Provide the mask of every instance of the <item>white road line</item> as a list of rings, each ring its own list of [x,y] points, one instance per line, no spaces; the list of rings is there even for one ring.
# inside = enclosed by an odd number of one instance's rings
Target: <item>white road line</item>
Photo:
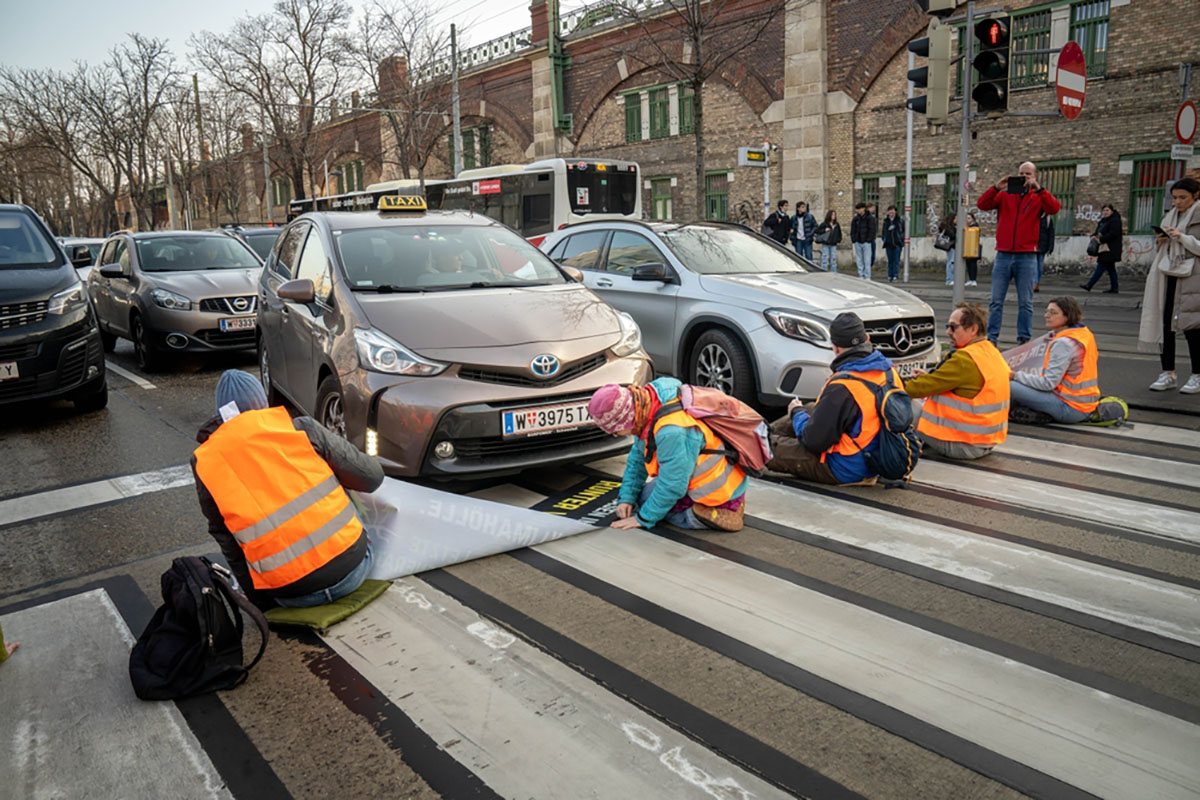
[[[75,510],[172,488],[191,485],[194,481],[190,466],[180,465],[157,470],[134,474],[0,500],[0,526],[33,520],[42,517]]]
[[[602,580],[958,736],[1101,797],[1195,798],[1200,789],[1200,728],[1182,720],[795,585],[769,575],[638,530],[620,531],[602,530],[536,546],[536,550]]]
[[[1110,427],[1106,428],[1076,425],[1051,425],[1051,429],[1068,430],[1079,432],[1085,429],[1098,434],[1158,443],[1179,445],[1194,448],[1200,448],[1200,431],[1137,422],[1128,426]]]
[[[1042,459],[1052,459],[1074,466],[1080,466],[1093,470],[1146,479],[1193,488],[1200,488],[1200,465],[1146,456],[1112,452],[1094,447],[1060,443],[1009,434],[1005,442],[996,448],[996,452],[1006,455]]]
[[[333,628],[324,640],[383,693],[443,749],[503,797],[714,797],[742,800],[786,797],[782,792],[689,739],[545,653],[485,621],[479,615],[417,578],[400,581],[363,611]]]
[[[140,376],[115,364],[111,360],[106,360],[106,368],[110,370],[132,382],[144,389],[153,390],[157,388],[155,384]]]

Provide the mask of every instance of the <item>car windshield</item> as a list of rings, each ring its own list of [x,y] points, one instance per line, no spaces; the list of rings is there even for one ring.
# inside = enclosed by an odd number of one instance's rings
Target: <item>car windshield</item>
[[[243,231],[241,235],[258,256],[264,260],[267,258],[279,236],[281,229],[262,231]]]
[[[367,227],[334,232],[348,285],[355,291],[429,291],[498,286],[524,286],[566,282],[566,278],[543,253],[510,230],[497,226],[411,226]]]
[[[55,267],[63,263],[59,249],[27,213],[19,211],[1,211],[0,216],[0,269],[35,268]]]
[[[181,236],[157,237],[137,240],[137,247],[141,270],[148,272],[164,272],[221,269],[256,268],[262,265],[246,245],[235,239],[224,235],[201,236]]]
[[[812,271],[802,260],[758,235],[738,229],[701,225],[689,225],[661,232],[660,237],[683,263],[692,271],[704,274],[805,273]]]

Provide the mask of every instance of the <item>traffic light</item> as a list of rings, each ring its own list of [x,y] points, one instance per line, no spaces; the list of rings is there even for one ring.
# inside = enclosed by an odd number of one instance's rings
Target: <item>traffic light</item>
[[[979,113],[991,116],[1001,116],[1007,110],[1010,54],[1010,37],[1009,20],[1005,17],[995,17],[982,20],[974,26],[977,52],[972,63],[977,75],[977,84],[972,92]]]
[[[927,94],[906,100],[906,107],[924,115],[929,123],[941,125],[946,122],[949,112],[949,86],[950,68],[951,28],[935,17],[930,23],[926,37],[909,43],[908,49],[916,55],[929,58],[927,66],[909,70],[906,77],[916,86],[928,89]],[[931,10],[935,0],[930,0]]]

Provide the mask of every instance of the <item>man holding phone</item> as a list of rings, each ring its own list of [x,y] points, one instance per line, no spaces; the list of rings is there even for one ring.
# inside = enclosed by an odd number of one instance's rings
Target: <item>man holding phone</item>
[[[1061,208],[1060,202],[1047,190],[1038,184],[1035,165],[1030,162],[1021,163],[1017,176],[1007,176],[988,189],[978,200],[977,207],[982,211],[998,209],[996,241],[997,255],[993,266],[987,337],[995,344],[998,340],[1002,325],[1004,304],[1010,282],[1016,282],[1018,297],[1017,340],[1019,345],[1032,338],[1033,302],[1033,287],[1036,280],[1038,241],[1043,216],[1057,214]]]

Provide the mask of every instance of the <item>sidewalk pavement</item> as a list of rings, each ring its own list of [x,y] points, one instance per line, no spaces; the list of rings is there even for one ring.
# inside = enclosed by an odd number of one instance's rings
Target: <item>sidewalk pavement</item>
[[[1069,295],[1075,297],[1083,308],[1100,307],[1123,309],[1140,309],[1145,283],[1141,278],[1122,278],[1119,294],[1106,294],[1103,290],[1108,286],[1106,277],[1088,293],[1079,286],[1086,279],[1077,275],[1055,275],[1045,274],[1039,287],[1039,291],[1035,296],[1035,306],[1057,296]],[[912,270],[907,284],[902,278],[893,285],[911,292],[927,300],[935,299],[946,300],[952,299],[954,287],[946,286],[942,270]],[[978,277],[978,285],[963,287],[966,300],[976,302],[989,300],[991,293],[991,269],[981,268]],[[1015,301],[1016,293],[1015,284],[1010,284],[1008,295],[1009,301]],[[886,269],[882,277],[886,282]],[[881,280],[873,274],[873,280]]]

